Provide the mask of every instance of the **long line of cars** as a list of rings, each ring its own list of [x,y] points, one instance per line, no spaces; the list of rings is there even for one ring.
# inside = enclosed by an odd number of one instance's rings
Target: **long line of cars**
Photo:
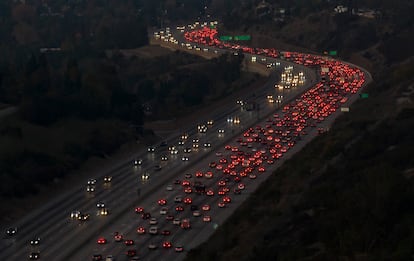
[[[365,82],[365,76],[364,72],[345,63],[320,56],[293,52],[278,52],[273,49],[260,49],[220,42],[217,37],[218,33],[216,29],[205,26],[198,30],[185,32],[185,39],[190,42],[214,47],[240,50],[251,53],[262,54],[272,57],[280,57],[307,66],[317,66],[327,68],[319,71],[322,80],[295,100],[284,106],[280,112],[274,114],[263,123],[249,128],[231,144],[227,144],[222,151],[215,151],[217,159],[211,162],[203,169],[196,170],[191,173],[187,173],[167,186],[166,191],[180,191],[178,195],[174,196],[174,201],[166,197],[157,199],[156,206],[147,211],[143,206],[137,206],[134,210],[144,220],[149,220],[148,224],[142,223],[137,227],[137,234],[142,235],[149,233],[151,237],[144,242],[149,242],[148,249],[155,250],[158,246],[168,249],[172,248],[177,252],[181,252],[185,249],[181,243],[173,242],[172,235],[180,230],[187,230],[194,224],[206,224],[215,219],[210,213],[212,209],[223,209],[231,205],[234,198],[238,195],[259,176],[269,172],[268,168],[280,159],[291,149],[305,137],[311,133],[323,133],[320,124],[334,113],[347,101],[349,96],[358,92]],[[125,253],[129,256],[136,256],[138,251],[130,249]],[[163,222],[161,229],[157,226],[162,218]],[[162,239],[155,240],[157,235]]]
[[[161,255],[168,255],[168,252],[156,253],[155,249],[163,248],[167,251],[181,253],[186,251],[183,238],[178,236],[181,232],[191,234],[192,228],[198,229],[215,221],[217,217],[213,213],[229,207],[231,203],[238,200],[238,196],[265,173],[270,173],[276,162],[282,159],[284,155],[305,137],[313,133],[322,133],[321,124],[362,87],[365,81],[365,74],[359,69],[347,64],[320,56],[290,52],[281,52],[271,49],[251,48],[217,40],[218,33],[215,28],[204,26],[200,29],[184,32],[185,39],[191,43],[208,46],[276,57],[282,57],[287,60],[307,66],[323,68],[319,72],[322,80],[299,97],[282,107],[281,111],[273,114],[262,124],[258,124],[247,129],[232,142],[215,152],[214,157],[205,167],[199,167],[183,174],[181,178],[173,180],[166,186],[163,196],[154,200],[153,205],[137,206],[132,211],[140,218],[135,221],[136,231],[113,232],[111,236],[101,235],[96,239],[97,251],[92,256],[92,260],[104,260],[102,252],[109,252],[105,260],[113,260],[119,253],[110,243],[118,244],[122,241],[125,245],[124,254],[133,260]],[[189,155],[201,147],[208,150],[211,146],[210,140],[201,140],[195,136],[191,139],[188,134],[183,134],[177,146],[171,145],[160,158],[160,165],[156,165],[154,171],[159,170],[177,154],[182,154],[181,160],[185,162],[189,159]],[[89,219],[89,214],[76,210],[71,213],[71,218],[82,222]],[[85,190],[92,195],[95,194],[96,180],[89,179]],[[104,215],[108,214],[107,205],[102,201],[97,201],[98,214]],[[201,135],[214,125],[213,121],[197,126],[197,130]],[[29,259],[40,259],[40,254],[36,247],[40,241],[38,238]],[[137,169],[144,164],[145,159],[135,159],[133,164]],[[104,185],[110,186],[112,177],[104,176]],[[7,235],[11,237],[18,231],[14,228],[10,228]],[[153,155],[156,147],[148,147],[148,153]],[[142,179],[146,181],[149,177],[147,172],[143,172]],[[216,130],[219,136],[224,134],[224,129],[220,128]]]

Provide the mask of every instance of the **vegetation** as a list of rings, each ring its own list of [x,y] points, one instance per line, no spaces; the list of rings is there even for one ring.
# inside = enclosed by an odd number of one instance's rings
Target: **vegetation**
[[[333,15],[333,7],[341,3],[334,1],[291,1],[280,6],[289,8],[289,16],[283,23],[273,21],[267,17],[252,19],[247,27],[242,18],[252,10],[241,5],[232,12],[233,23],[227,30],[251,32],[253,36],[252,44],[283,44],[293,46],[298,50],[305,48],[312,51],[337,50],[340,56],[370,68],[375,80],[365,91],[370,95],[368,99],[362,99],[351,107],[351,112],[340,117],[328,133],[319,136],[273,174],[217,231],[208,241],[189,253],[186,260],[407,260],[412,258],[413,248],[413,212],[410,207],[414,199],[413,166],[413,135],[414,122],[412,101],[413,95],[407,87],[413,85],[412,68],[412,50],[404,48],[413,32],[413,25],[406,9],[406,2],[366,1],[347,1],[363,7],[379,10],[381,15],[375,19],[354,16],[348,13]]]
[[[11,1],[2,3],[0,25],[1,31],[0,78],[0,103],[12,105],[18,108],[18,112],[1,120],[0,133],[0,174],[4,181],[0,191],[0,198],[23,197],[37,193],[39,186],[50,184],[62,178],[93,156],[104,157],[118,149],[122,144],[134,142],[141,139],[147,141],[154,138],[142,128],[146,120],[168,119],[176,117],[226,95],[244,86],[240,79],[241,57],[226,55],[210,60],[178,52],[165,51],[161,56],[126,56],[121,50],[141,47],[148,43],[147,26],[159,24],[163,0],[158,7],[154,1],[123,1],[56,1],[49,3],[42,1],[32,1],[26,4]],[[159,21],[153,21],[150,14],[160,17]],[[152,109],[150,114],[144,110],[148,104]],[[187,8],[193,8],[190,3]]]

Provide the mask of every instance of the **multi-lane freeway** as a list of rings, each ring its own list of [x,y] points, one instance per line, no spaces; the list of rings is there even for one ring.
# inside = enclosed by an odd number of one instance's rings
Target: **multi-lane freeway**
[[[236,50],[258,58],[268,64],[273,73],[266,84],[245,97],[235,97],[233,102],[226,107],[213,109],[211,114],[200,116],[199,120],[183,127],[182,131],[153,146],[154,151],[141,151],[110,169],[85,177],[80,186],[48,202],[42,207],[8,227],[17,228],[17,234],[4,236],[0,243],[1,260],[27,260],[33,252],[32,259],[47,260],[103,260],[132,260],[140,258],[144,260],[182,260],[185,256],[185,252],[206,240],[214,231],[259,184],[289,157],[301,148],[315,136],[325,131],[339,113],[341,107],[349,106],[370,78],[368,73],[351,65],[321,56],[244,47],[220,42],[217,38],[217,30],[198,24],[184,31],[172,29],[168,39],[182,39],[185,49],[190,42],[192,47],[210,51]],[[257,106],[252,110],[248,110],[240,104],[248,100]],[[304,82],[295,81],[300,72],[304,74]],[[30,240],[40,238],[39,244],[30,245]],[[70,215],[78,216],[80,211],[81,217],[90,216],[84,221]],[[142,160],[142,165],[134,164],[135,159]],[[111,182],[104,182],[104,178],[112,177]],[[186,228],[189,220],[191,228]]]

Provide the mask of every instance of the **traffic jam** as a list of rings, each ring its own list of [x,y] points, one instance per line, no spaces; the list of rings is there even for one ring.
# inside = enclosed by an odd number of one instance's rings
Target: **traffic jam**
[[[215,27],[201,25],[199,29],[194,28],[190,31],[183,31],[184,39],[188,42],[206,47],[224,49],[282,59],[306,66],[322,68],[318,71],[321,80],[298,97],[275,112],[262,123],[251,127],[243,131],[241,135],[214,152],[214,160],[209,160],[204,168],[185,173],[166,186],[164,193],[165,197],[158,198],[151,206],[137,206],[132,210],[137,217],[136,231],[131,235],[130,231],[127,236],[115,231],[111,237],[100,237],[96,239],[96,245],[123,244],[125,249],[125,255],[134,260],[145,257],[158,248],[179,253],[187,251],[186,247],[175,234],[181,231],[188,231],[192,229],[200,229],[215,222],[215,216],[211,213],[216,213],[223,209],[229,208],[239,195],[243,194],[261,175],[268,175],[273,172],[275,163],[281,160],[287,152],[308,135],[317,135],[326,131],[321,124],[331,115],[339,110],[350,97],[358,92],[365,82],[365,74],[361,70],[343,62],[316,55],[306,54],[295,52],[281,52],[271,49],[253,48],[233,43],[220,41]],[[104,260],[103,255],[98,253],[92,256],[92,260]],[[106,256],[107,260],[113,256]]]

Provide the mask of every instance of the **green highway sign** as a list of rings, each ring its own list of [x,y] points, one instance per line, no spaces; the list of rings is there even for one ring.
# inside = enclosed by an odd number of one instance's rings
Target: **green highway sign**
[[[360,96],[362,98],[368,98],[369,94],[368,96],[368,93],[361,93]]]
[[[218,38],[222,41],[230,41],[234,38],[231,36],[221,36]]]
[[[329,55],[332,56],[336,56],[337,55],[337,51],[335,50],[331,51],[329,51]]]
[[[239,36],[234,36],[234,40],[237,41],[242,41],[251,40],[251,36],[249,35],[237,35]]]

